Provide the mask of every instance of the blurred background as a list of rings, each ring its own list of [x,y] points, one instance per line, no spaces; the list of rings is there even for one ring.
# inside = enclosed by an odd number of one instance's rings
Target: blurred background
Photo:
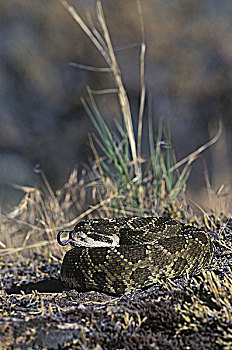
[[[113,82],[107,73],[98,73],[74,68],[69,64],[72,62],[99,67],[106,67],[106,63],[79,27],[57,0],[17,0],[0,1],[0,207],[7,211],[17,203],[22,193],[13,187],[14,184],[34,186],[40,182],[40,175],[33,170],[39,164],[54,190],[63,185],[75,166],[80,172],[85,163],[90,163],[93,157],[89,146],[88,133],[95,131],[80,101],[80,96],[86,96],[86,84],[95,90],[113,88]],[[230,185],[232,180],[232,2],[227,0],[141,0],[144,19],[146,50],[145,81],[148,95],[152,96],[153,125],[156,131],[160,119],[170,124],[174,149],[178,161],[205,143],[217,133],[219,118],[223,123],[223,132],[219,141],[201,155],[193,165],[188,184],[188,195],[200,204],[205,202],[205,173],[207,169],[213,190],[217,190],[221,184]],[[135,0],[102,1],[103,8],[132,108],[133,119],[136,127],[138,117],[140,90],[139,70],[140,46],[142,39],[140,18]],[[113,94],[97,95],[98,106],[109,123],[120,116],[116,98]],[[71,2],[87,23],[90,17],[96,24],[95,0],[76,1]],[[144,118],[146,125],[147,109]],[[144,153],[146,149],[144,141]]]

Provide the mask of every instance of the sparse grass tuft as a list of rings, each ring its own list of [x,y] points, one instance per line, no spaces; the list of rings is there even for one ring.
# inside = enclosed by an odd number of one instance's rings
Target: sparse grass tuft
[[[87,170],[83,169],[82,176],[78,179],[76,169],[71,175],[68,181],[61,190],[53,193],[44,173],[38,169],[44,182],[44,190],[37,188],[18,186],[25,194],[18,206],[10,213],[1,216],[1,236],[0,243],[2,255],[24,252],[28,248],[48,247],[51,252],[60,253],[56,243],[56,234],[58,230],[71,228],[80,220],[85,218],[124,215],[161,214],[171,202],[173,216],[178,218],[176,207],[183,211],[187,207],[183,197],[184,192],[191,164],[202,151],[217,141],[221,133],[221,124],[217,134],[212,140],[182,160],[177,163],[175,157],[171,142],[171,130],[166,132],[162,124],[159,124],[156,138],[153,129],[151,108],[148,114],[148,127],[150,158],[142,155],[143,116],[146,92],[144,79],[146,46],[144,42],[141,43],[140,68],[141,93],[138,120],[138,129],[134,130],[131,109],[105,19],[101,3],[98,0],[96,10],[99,30],[92,24],[88,27],[73,7],[64,0],[59,0],[90,39],[107,63],[107,67],[101,69],[83,65],[75,64],[78,68],[109,72],[112,77],[115,87],[108,92],[116,92],[122,118],[122,122],[115,121],[117,131],[113,131],[101,114],[94,98],[93,91],[88,87],[88,99],[82,99],[83,104],[97,131],[97,136],[90,137],[90,142],[95,159],[92,168]],[[144,41],[144,33],[141,7],[138,0],[138,12],[140,16],[143,36]],[[181,200],[177,206],[173,205],[179,196]]]

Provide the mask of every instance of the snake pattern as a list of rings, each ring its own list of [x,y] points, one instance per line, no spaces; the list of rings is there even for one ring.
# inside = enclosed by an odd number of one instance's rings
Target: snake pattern
[[[194,226],[181,223],[177,220],[160,217],[119,217],[113,218],[93,219],[79,222],[69,234],[69,240],[62,244],[60,237],[63,231],[58,233],[58,242],[63,245],[69,243],[74,247],[65,254],[62,264],[60,276],[63,283],[69,287],[81,292],[93,290],[114,295],[119,295],[130,292],[136,289],[143,289],[149,287],[161,279],[179,277],[185,275],[197,274],[212,261],[214,251],[212,242],[207,232]]]

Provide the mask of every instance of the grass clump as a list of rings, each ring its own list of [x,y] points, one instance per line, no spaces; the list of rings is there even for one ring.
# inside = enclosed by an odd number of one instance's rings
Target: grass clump
[[[59,254],[59,250],[56,246],[56,232],[62,229],[70,229],[80,220],[86,218],[125,215],[161,215],[166,206],[181,198],[178,207],[186,208],[186,204],[183,198],[186,183],[190,170],[191,164],[202,151],[218,140],[221,132],[221,124],[217,134],[212,140],[182,160],[177,164],[171,142],[171,130],[166,131],[161,123],[159,124],[156,138],[153,132],[151,103],[148,103],[148,130],[149,156],[142,154],[143,134],[143,121],[146,91],[144,75],[145,69],[145,57],[146,47],[144,41],[144,34],[142,14],[140,3],[137,2],[141,22],[143,41],[140,46],[140,79],[141,85],[140,104],[138,116],[138,126],[135,130],[129,101],[105,19],[101,3],[97,2],[96,10],[99,30],[92,24],[88,27],[73,7],[64,0],[59,0],[90,39],[107,63],[107,67],[97,68],[75,63],[76,68],[107,72],[111,75],[115,88],[101,92],[116,92],[122,122],[115,121],[116,129],[107,123],[101,113],[94,98],[94,92],[88,87],[88,97],[81,100],[98,133],[89,138],[95,159],[91,169],[84,168],[79,179],[75,169],[64,187],[54,193],[41,169],[36,169],[41,175],[45,185],[44,189],[23,186],[19,187],[25,194],[18,206],[10,213],[1,217],[1,238],[0,242],[2,255],[33,248],[47,247]],[[172,213],[174,217],[181,214]]]
[[[113,132],[102,116],[90,88],[88,88],[88,101],[82,98],[82,102],[97,131],[98,137],[94,138],[95,144],[91,138],[91,144],[95,157],[97,176],[103,184],[107,193],[112,190],[121,198],[126,196],[126,202],[115,199],[111,205],[115,208],[122,206],[124,214],[126,208],[137,211],[140,215],[147,211],[156,213],[162,202],[176,199],[179,193],[184,191],[191,164],[198,154],[205,149],[208,145],[198,150],[177,165],[171,142],[171,134],[170,129],[165,138],[165,130],[160,122],[156,141],[153,134],[152,111],[149,111],[148,122],[149,146],[150,154],[149,158],[142,155],[142,142],[143,118],[146,92],[144,80],[146,46],[144,40],[141,44],[140,65],[140,78],[141,86],[140,105],[138,119],[138,128],[135,132],[131,113],[131,109],[126,91],[124,87],[120,70],[107,26],[101,3],[98,0],[96,8],[99,30],[92,24],[92,28],[88,27],[73,7],[64,0],[60,0],[63,5],[101,53],[108,66],[100,69],[111,74],[114,82],[119,104],[122,123],[116,122],[118,133]],[[143,38],[144,34],[142,13],[140,3],[137,2],[141,23]],[[81,69],[89,69],[99,71],[99,68],[84,66],[75,62],[75,66]],[[182,170],[178,170],[180,165],[184,165]],[[98,144],[98,150],[94,145]],[[149,204],[146,202],[149,197]]]

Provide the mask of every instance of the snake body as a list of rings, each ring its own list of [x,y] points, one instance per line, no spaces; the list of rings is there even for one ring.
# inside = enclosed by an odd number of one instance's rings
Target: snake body
[[[148,287],[164,278],[170,278],[197,273],[212,260],[214,249],[208,233],[191,225],[187,225],[173,219],[150,217],[121,217],[108,219],[96,219],[79,222],[69,234],[68,242],[73,246],[64,257],[61,268],[61,281],[68,286],[82,292],[93,290],[116,295],[130,292],[134,290]]]

